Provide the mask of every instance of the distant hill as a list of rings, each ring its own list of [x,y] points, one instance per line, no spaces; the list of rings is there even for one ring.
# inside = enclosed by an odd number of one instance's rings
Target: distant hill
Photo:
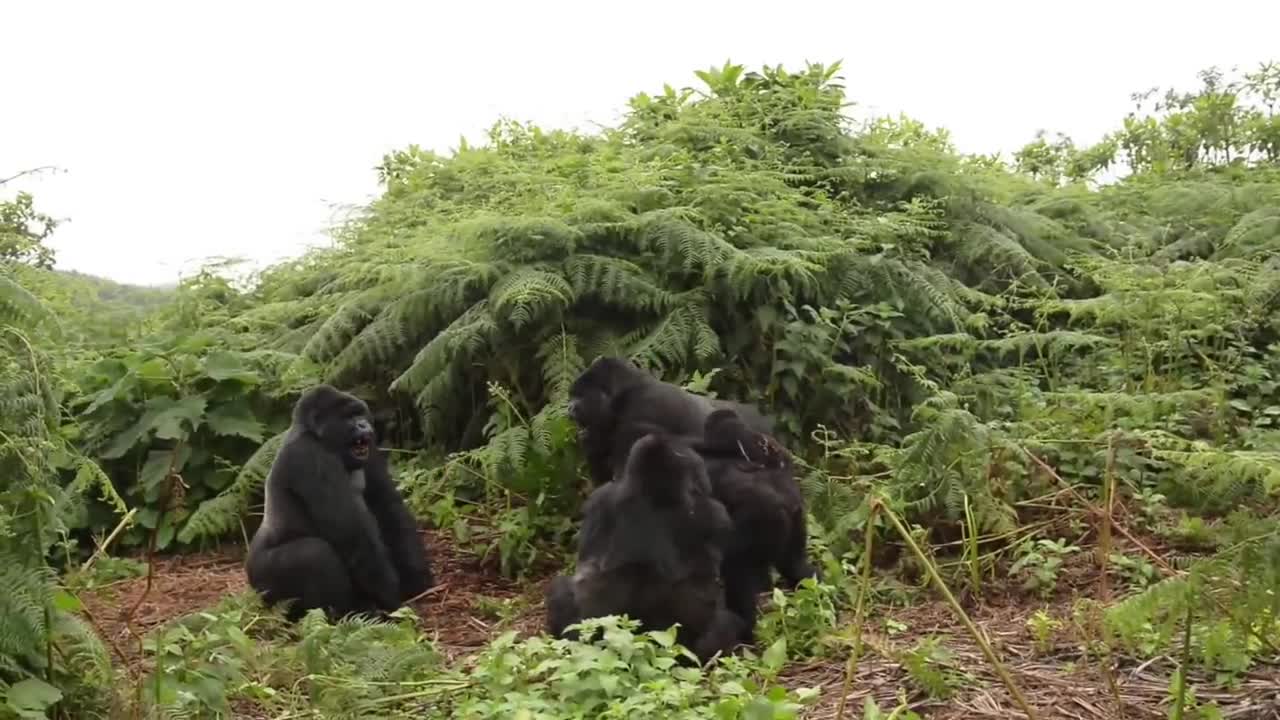
[[[147,310],[152,309],[171,300],[176,289],[176,283],[148,286],[122,283],[100,276],[73,270],[55,270],[54,273],[67,279],[72,282],[91,287],[95,292],[96,298],[105,303],[126,305],[130,307]]]

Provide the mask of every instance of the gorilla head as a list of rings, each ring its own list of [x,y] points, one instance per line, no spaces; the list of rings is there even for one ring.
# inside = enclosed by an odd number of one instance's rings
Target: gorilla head
[[[309,389],[301,396],[294,409],[294,422],[320,441],[323,446],[340,457],[346,470],[356,470],[364,467],[369,458],[375,437],[370,410],[363,400],[326,384],[320,384]]]
[[[648,376],[624,359],[613,357],[600,357],[576,378],[570,389],[570,399],[568,405],[568,415],[581,429],[610,425],[612,418],[612,406],[614,399],[631,387],[642,384],[647,380],[652,381]]]
[[[740,455],[743,460],[771,469],[781,469],[788,459],[786,451],[770,434],[756,431],[749,427],[735,411],[730,409],[717,409],[708,416],[704,428],[703,447],[714,454],[725,455]]]
[[[703,434],[705,419],[716,409],[730,409],[750,427],[761,432],[772,432],[772,422],[751,406],[729,401],[712,399],[689,392],[678,386],[662,381],[621,358],[603,357],[593,362],[571,385],[568,413],[580,429],[580,441],[594,485],[598,486],[611,481],[621,471],[632,445],[645,434],[656,433],[689,438],[699,437]]]
[[[711,487],[706,468],[700,456],[690,448],[676,443],[660,435],[652,434],[640,438],[631,448],[623,474],[623,483],[628,492],[642,494],[650,500],[654,506],[661,508],[679,507],[693,508],[698,498],[711,496]]]

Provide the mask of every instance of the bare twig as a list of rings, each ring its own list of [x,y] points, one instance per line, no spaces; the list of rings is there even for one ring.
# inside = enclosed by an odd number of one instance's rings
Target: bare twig
[[[49,165],[45,165],[21,171],[14,175],[6,178],[0,179],[0,185],[2,185],[27,175],[30,175],[49,170],[53,170],[55,171],[59,169],[57,166]]]

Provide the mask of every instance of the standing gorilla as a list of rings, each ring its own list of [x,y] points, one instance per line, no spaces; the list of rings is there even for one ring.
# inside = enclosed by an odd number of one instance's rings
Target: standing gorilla
[[[723,506],[710,495],[709,482],[701,459],[688,447],[656,434],[640,438],[629,453],[621,479],[598,487],[587,500],[580,534],[577,571],[572,577],[555,577],[547,591],[547,632],[562,637],[567,626],[586,618],[625,614],[639,622],[644,630],[660,630],[679,622],[678,640],[704,663],[718,652],[729,652],[742,632],[740,619],[726,609],[719,579],[721,548],[732,528]]]
[[[249,583],[268,604],[292,600],[287,617],[297,621],[307,610],[323,607],[332,619],[353,613],[390,611],[434,584],[427,554],[414,521],[390,476],[385,456],[375,448],[375,436],[368,407],[361,399],[321,383],[305,392],[294,407],[292,425],[266,479],[264,517],[249,546],[246,568]]]
[[[743,619],[739,642],[752,643],[757,613],[756,601],[759,593],[771,587],[771,568],[777,568],[787,586],[793,589],[803,578],[819,576],[807,559],[807,520],[803,496],[795,477],[790,455],[770,435],[750,429],[733,410],[717,410],[708,416],[701,440],[692,444],[704,460],[714,496],[724,505],[733,523],[733,530],[721,565],[727,608]]]
[[[620,358],[602,357],[593,362],[571,385],[568,413],[580,429],[580,437],[593,485],[599,487],[609,482],[622,467],[634,442],[646,434],[660,432],[692,437],[703,433],[705,419],[716,409],[733,409],[754,431],[772,433],[772,423],[752,406],[730,401],[707,398],[662,381]]]

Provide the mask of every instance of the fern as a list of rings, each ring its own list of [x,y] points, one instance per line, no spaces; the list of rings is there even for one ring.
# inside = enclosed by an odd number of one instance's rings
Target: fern
[[[0,595],[0,666],[12,671],[26,669],[33,674],[47,667],[44,655],[45,638],[51,629],[46,626],[44,614],[56,576],[47,566],[35,565],[12,550],[0,548],[0,580],[6,592]]]
[[[902,447],[890,462],[894,472],[892,493],[914,511],[927,514],[940,511],[943,517],[955,521],[963,517],[965,496],[969,497],[976,517],[983,527],[998,531],[1007,531],[1015,525],[1015,515],[1007,499],[997,496],[988,482],[988,469],[995,461],[995,452],[1015,449],[1000,433],[968,412],[957,407],[958,397],[943,391],[916,408],[914,419],[923,427],[905,438]]]
[[[179,541],[188,543],[197,538],[208,538],[219,537],[237,526],[240,518],[248,507],[250,498],[263,488],[271,467],[287,433],[282,432],[264,442],[243,465],[231,485],[217,496],[199,505],[192,513],[178,533]]]
[[[566,274],[580,300],[595,297],[613,307],[636,309],[647,314],[654,314],[666,311],[675,304],[675,296],[652,281],[644,270],[634,263],[624,259],[590,254],[578,254],[568,260]]]
[[[494,286],[490,299],[491,312],[511,325],[516,332],[536,323],[559,322],[564,312],[575,300],[573,288],[564,278],[556,274],[532,268],[528,268],[517,271]]]
[[[1280,540],[1272,519],[1264,522],[1246,521],[1240,524],[1254,531],[1248,539],[1213,556],[1193,562],[1184,574],[1168,578],[1126,598],[1109,609],[1106,614],[1107,623],[1120,639],[1133,649],[1165,646],[1183,623],[1190,607],[1194,620],[1193,635],[1200,660],[1212,670],[1235,669],[1218,666],[1207,636],[1211,633],[1226,635],[1219,639],[1251,659],[1280,642],[1276,597],[1280,590]],[[1229,622],[1216,622],[1225,609]],[[1264,525],[1269,526],[1265,532],[1256,533]]]
[[[29,326],[53,317],[48,310],[34,295],[9,275],[7,266],[1,261],[0,266],[5,272],[0,273],[0,326],[21,324]]]
[[[0,686],[28,678],[57,683],[62,688],[64,704],[68,709],[96,697],[101,706],[110,688],[111,667],[101,643],[93,632],[53,604],[58,579],[45,560],[55,539],[68,531],[71,519],[81,512],[85,493],[95,487],[106,501],[123,510],[123,503],[100,468],[69,445],[56,431],[63,417],[48,359],[37,345],[48,313],[38,301],[10,279],[0,276],[0,399],[0,485],[0,600]],[[64,487],[59,482],[55,457],[77,471],[73,480]]]

